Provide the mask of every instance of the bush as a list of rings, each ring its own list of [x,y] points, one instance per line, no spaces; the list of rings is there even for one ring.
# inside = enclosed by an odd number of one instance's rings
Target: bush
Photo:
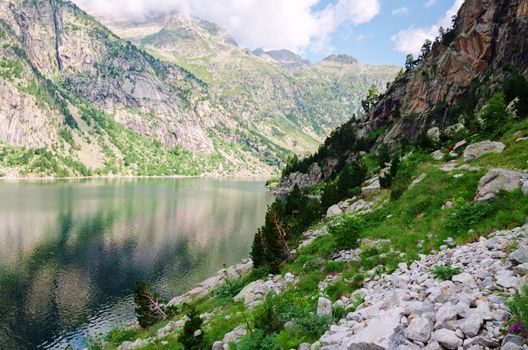
[[[337,190],[339,194],[339,200],[347,198],[358,193],[353,193],[355,189],[359,188],[365,179],[367,171],[365,167],[362,163],[358,162],[353,162],[350,164],[345,165],[339,176],[337,180]]]
[[[328,182],[325,186],[322,191],[321,198],[321,204],[323,209],[327,209],[331,206],[338,203],[341,199],[341,197],[338,188],[336,184],[332,182]]]
[[[507,307],[510,312],[512,316],[510,322],[509,333],[516,334],[522,336],[526,339],[528,339],[528,285],[525,285],[521,293],[517,292],[507,303]]]
[[[185,324],[181,335],[178,340],[182,344],[186,350],[202,350],[204,347],[203,336],[203,332],[201,328],[203,321],[200,317],[198,311],[194,307],[190,307],[187,316],[189,319]]]
[[[279,320],[275,304],[271,295],[268,295],[265,300],[263,304],[256,309],[254,315],[254,328],[261,330],[264,334],[269,335],[273,333],[281,330],[283,326],[282,322]]]
[[[340,224],[336,226],[330,227],[330,232],[332,235],[338,249],[354,249],[358,247],[358,241],[362,226],[360,220],[352,217],[348,217]]]
[[[493,211],[493,206],[486,202],[480,202],[476,203],[468,204],[455,209],[447,219],[445,223],[445,228],[453,233],[461,234],[467,232],[471,228],[478,224],[481,220],[489,216]]]
[[[255,330],[255,331],[244,336],[240,338],[240,343],[236,346],[237,350],[279,350],[281,349],[278,343],[276,335],[267,335],[259,330]]]
[[[445,266],[437,266],[430,270],[429,270],[434,277],[439,279],[442,280],[450,280],[453,276],[458,274],[461,273],[461,268],[459,267]]]
[[[485,134],[490,136],[493,140],[499,137],[509,128],[508,119],[506,111],[506,105],[504,93],[495,93],[477,113],[477,114],[483,121],[483,130]]]

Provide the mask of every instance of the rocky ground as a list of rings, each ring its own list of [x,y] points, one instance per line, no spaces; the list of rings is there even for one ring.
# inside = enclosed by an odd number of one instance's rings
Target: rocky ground
[[[364,302],[323,335],[318,343],[310,345],[312,349],[471,349],[491,348],[523,349],[522,339],[514,336],[503,337],[502,329],[509,316],[505,303],[506,298],[528,282],[528,225],[511,230],[497,232],[488,239],[482,237],[478,242],[454,248],[446,248],[434,255],[424,256],[409,267],[404,263],[391,275],[384,275],[366,281],[363,288],[357,291],[352,298],[362,298]],[[459,267],[461,272],[447,281],[440,281],[433,276],[431,269],[437,266]],[[520,247],[509,255],[508,249],[515,246]],[[320,298],[319,305],[327,304],[328,300]],[[355,300],[345,300],[346,305],[351,305]]]

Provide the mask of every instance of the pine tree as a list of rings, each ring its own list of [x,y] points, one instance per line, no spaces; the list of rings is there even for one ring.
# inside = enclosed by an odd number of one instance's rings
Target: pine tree
[[[250,255],[253,261],[253,267],[257,268],[265,266],[267,262],[266,243],[264,235],[261,227],[256,234],[253,241],[252,248]]]
[[[159,295],[150,291],[146,284],[142,282],[138,282],[135,287],[134,292],[134,301],[136,305],[135,309],[138,322],[142,328],[148,328],[160,320],[168,318],[161,305]]]
[[[185,324],[181,335],[178,340],[182,344],[186,350],[200,350],[204,349],[203,332],[201,328],[203,321],[200,317],[197,311],[194,307],[189,307],[189,310],[187,314],[188,320]]]

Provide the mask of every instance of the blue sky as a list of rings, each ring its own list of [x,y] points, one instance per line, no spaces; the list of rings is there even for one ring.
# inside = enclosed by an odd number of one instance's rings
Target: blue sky
[[[442,20],[445,14],[455,3],[451,0],[438,0],[429,4],[424,0],[381,0],[381,10],[371,21],[353,26],[345,24],[338,27],[336,31],[330,34],[330,43],[335,53],[345,53],[354,56],[362,63],[377,64],[388,64],[403,65],[406,54],[397,50],[391,38],[400,31],[410,28],[429,28]],[[318,61],[326,56],[325,52],[312,52],[302,53],[313,62]],[[336,1],[322,0],[314,9],[321,9]]]
[[[82,8],[94,15],[116,20],[148,18],[152,15],[175,10],[182,15],[190,15],[199,17],[217,24],[226,30],[240,45],[251,49],[262,48],[269,50],[276,49],[288,49],[316,62],[330,54],[346,53],[356,57],[361,63],[403,65],[406,53],[418,52],[426,38],[434,39],[440,26],[448,26],[452,15],[456,12],[464,0],[73,0]]]

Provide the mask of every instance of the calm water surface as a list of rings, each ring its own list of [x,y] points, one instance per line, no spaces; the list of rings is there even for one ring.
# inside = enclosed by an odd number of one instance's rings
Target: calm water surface
[[[263,182],[246,180],[218,179],[122,179],[43,182],[0,182],[0,349],[64,349],[69,345],[78,350],[86,345],[84,338],[101,333],[134,319],[132,290],[137,279],[149,282],[166,298],[181,294],[198,282],[212,275],[225,264],[233,264],[248,256],[253,234],[262,223],[265,211],[272,198],[265,190]]]

